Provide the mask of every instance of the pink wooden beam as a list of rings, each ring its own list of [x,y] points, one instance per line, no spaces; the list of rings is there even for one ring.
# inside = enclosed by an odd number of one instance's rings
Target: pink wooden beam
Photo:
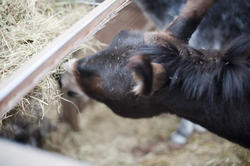
[[[24,64],[18,69],[10,76],[0,82],[0,119],[11,109],[16,105],[18,101],[22,98],[31,90],[35,87],[38,83],[49,71],[57,66],[62,59],[79,45],[88,39],[88,37],[94,34],[103,27],[105,23],[115,16],[120,10],[130,3],[130,0],[106,0],[90,12],[83,18],[66,31],[61,35],[55,39],[49,44],[41,51]]]

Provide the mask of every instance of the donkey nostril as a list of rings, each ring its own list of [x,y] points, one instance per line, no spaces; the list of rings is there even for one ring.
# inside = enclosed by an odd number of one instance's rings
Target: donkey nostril
[[[67,93],[68,96],[71,97],[77,97],[78,95],[79,94],[73,91],[69,90]]]
[[[96,70],[95,66],[90,64],[90,60],[87,58],[84,58],[80,59],[77,66],[77,70],[81,78],[88,78],[96,75]]]

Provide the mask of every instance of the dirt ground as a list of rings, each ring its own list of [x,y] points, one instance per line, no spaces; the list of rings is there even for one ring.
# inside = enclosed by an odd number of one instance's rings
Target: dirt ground
[[[60,122],[57,123],[57,130],[47,134],[44,141],[42,148],[58,152],[71,157],[89,162],[99,166],[246,166],[250,165],[250,153],[227,141],[209,132],[202,134],[194,133],[190,138],[187,144],[182,149],[174,151],[170,151],[168,147],[168,140],[172,132],[176,130],[178,126],[179,119],[172,115],[164,115],[148,119],[143,119],[135,120],[123,118],[116,115],[104,105],[99,103],[95,103],[88,106],[84,112],[80,114],[80,121],[81,131],[77,132],[72,131],[67,124]]]

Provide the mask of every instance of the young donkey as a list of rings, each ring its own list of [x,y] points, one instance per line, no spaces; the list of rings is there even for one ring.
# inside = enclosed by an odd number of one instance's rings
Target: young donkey
[[[239,144],[250,149],[250,103],[248,103],[250,91],[249,87],[250,79],[248,76],[250,73],[250,40],[249,35],[241,36],[233,41],[228,47],[219,52],[207,50],[197,50],[188,45],[188,40],[199,24],[203,17],[212,5],[214,4],[215,0],[188,0],[184,8],[174,22],[169,26],[165,32],[155,32],[123,31],[118,34],[107,48],[92,56],[74,61],[71,68],[66,72],[72,73],[72,78],[82,90],[90,97],[104,103],[120,116],[132,118],[152,117],[164,113],[172,113],[190,120],[231,141]]]

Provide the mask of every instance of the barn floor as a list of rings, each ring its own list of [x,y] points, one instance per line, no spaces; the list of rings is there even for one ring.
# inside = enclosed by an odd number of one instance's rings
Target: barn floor
[[[60,122],[57,123],[57,130],[47,134],[44,141],[42,148],[58,152],[71,157],[89,162],[99,166],[184,166],[246,166],[250,165],[250,153],[245,152],[237,153],[237,146],[208,132],[202,134],[194,133],[190,138],[188,144],[183,147],[182,149],[174,151],[170,151],[168,147],[168,140],[172,132],[177,128],[179,119],[172,115],[164,115],[149,119],[132,120],[132,119],[121,118],[110,111],[105,105],[99,103],[95,103],[88,106],[86,110],[80,114],[80,121],[81,131],[77,132],[72,131],[67,124]]]

